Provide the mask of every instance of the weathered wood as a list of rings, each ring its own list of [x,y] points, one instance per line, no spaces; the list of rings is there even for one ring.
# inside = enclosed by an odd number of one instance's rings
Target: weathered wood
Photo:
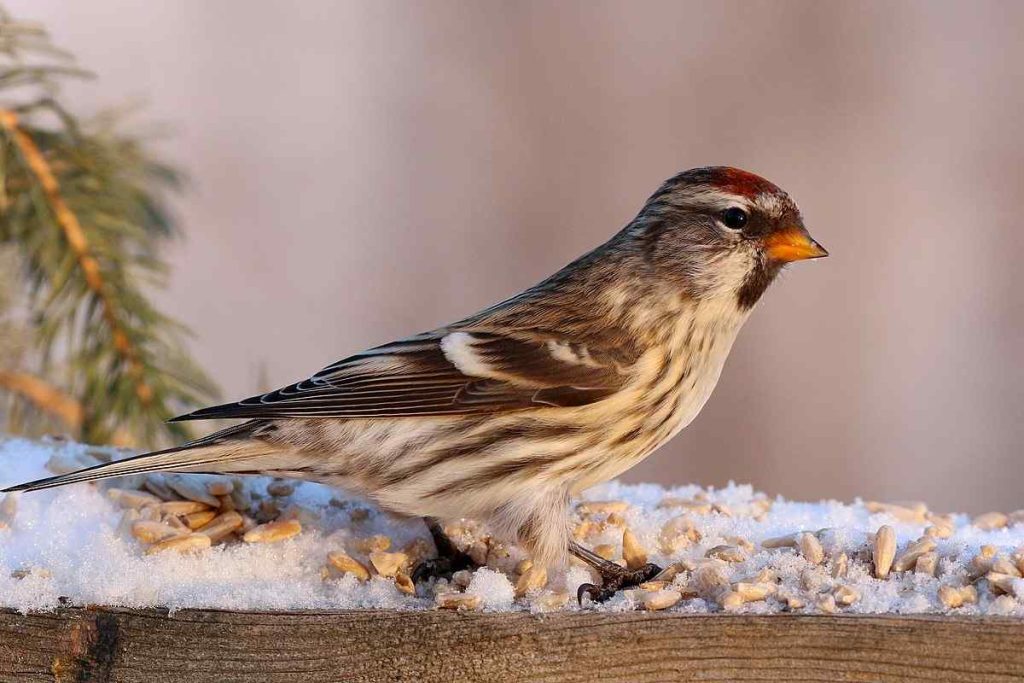
[[[468,614],[441,612],[350,611],[283,613],[245,613],[187,610],[170,615],[158,610],[64,609],[54,613],[24,615],[0,611],[0,681],[137,681],[145,683],[219,681],[302,681],[401,681],[457,683],[463,681],[628,681],[635,682],[677,680],[728,681],[918,681],[1003,682],[1024,680],[1024,624],[1021,620],[915,616],[687,615],[666,613]]]

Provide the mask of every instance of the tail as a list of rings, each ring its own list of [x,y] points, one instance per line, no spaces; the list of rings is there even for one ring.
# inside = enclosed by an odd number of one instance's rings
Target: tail
[[[2,489],[0,493],[40,490],[72,484],[129,475],[160,471],[205,472],[258,471],[260,457],[274,454],[278,450],[273,445],[252,438],[267,421],[255,420],[222,430],[203,438],[175,447],[143,454],[118,461],[101,464],[70,473],[37,480]]]

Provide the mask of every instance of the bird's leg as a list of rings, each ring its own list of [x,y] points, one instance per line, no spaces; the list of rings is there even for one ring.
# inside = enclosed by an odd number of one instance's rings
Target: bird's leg
[[[474,568],[478,566],[469,555],[459,549],[445,533],[439,521],[432,517],[425,517],[424,521],[430,532],[437,550],[437,557],[421,561],[416,567],[411,578],[416,583],[424,582],[432,578],[450,578],[457,571],[464,569]]]
[[[619,590],[638,585],[651,579],[663,570],[657,565],[650,562],[635,570],[626,569],[615,563],[607,560],[575,542],[570,542],[570,553],[594,569],[600,574],[602,582],[601,586],[589,583],[581,584],[576,595],[581,605],[584,595],[588,595],[594,602],[603,602],[610,598]]]

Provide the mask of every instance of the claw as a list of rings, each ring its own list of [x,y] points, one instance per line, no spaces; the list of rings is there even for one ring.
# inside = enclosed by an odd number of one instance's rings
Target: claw
[[[662,571],[657,564],[649,563],[633,571],[621,569],[614,571],[602,572],[602,583],[600,587],[594,584],[586,583],[580,585],[577,592],[578,603],[582,606],[584,594],[589,596],[593,602],[603,602],[609,599],[622,589],[632,587],[648,581]]]
[[[601,588],[600,588],[594,584],[584,583],[579,586],[577,593],[578,605],[583,606],[583,599],[584,595],[589,595],[592,601],[598,602],[601,592]]]

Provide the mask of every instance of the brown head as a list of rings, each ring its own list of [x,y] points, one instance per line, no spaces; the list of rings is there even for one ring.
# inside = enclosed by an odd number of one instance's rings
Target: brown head
[[[752,173],[729,167],[706,167],[685,171],[668,180],[647,202],[635,220],[619,235],[620,245],[627,246],[635,253],[639,251],[658,277],[678,282],[694,298],[734,296],[738,305],[745,310],[751,308],[785,265],[794,261],[827,256],[827,252],[812,239],[805,228],[798,208],[786,193],[774,184]]]

